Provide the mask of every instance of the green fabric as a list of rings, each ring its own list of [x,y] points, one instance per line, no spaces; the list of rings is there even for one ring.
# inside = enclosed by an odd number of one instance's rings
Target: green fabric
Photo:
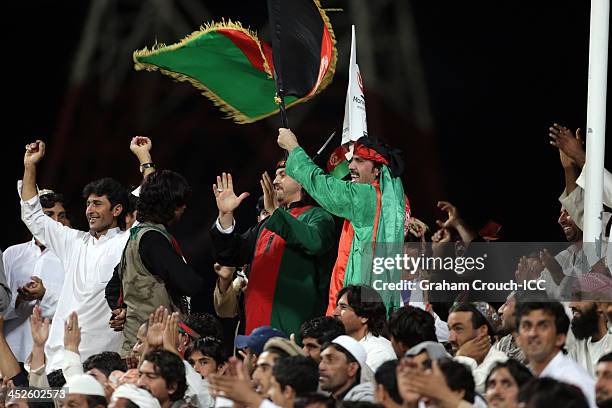
[[[404,236],[405,201],[403,187],[400,179],[391,177],[388,167],[383,164],[380,179],[380,188],[382,193],[380,218],[377,232],[375,254],[372,250],[373,231],[375,222],[377,197],[375,186],[368,184],[361,184],[340,180],[327,174],[312,161],[301,147],[297,147],[289,154],[286,164],[286,173],[302,185],[311,196],[325,209],[336,216],[350,220],[354,230],[354,236],[343,285],[354,284],[367,284],[371,286],[376,279],[385,282],[399,282],[399,271],[394,270],[376,276],[372,272],[372,256],[394,257],[402,248]],[[398,291],[383,290],[379,292],[389,312],[400,305],[400,296]]]
[[[330,277],[336,255],[333,249],[335,238],[335,224],[332,216],[326,211],[319,207],[312,207],[296,218],[283,209],[276,209],[266,222],[265,228],[277,234],[285,240],[285,248],[282,259],[276,285],[270,322],[270,326],[279,328],[289,334],[294,333],[298,338],[301,324],[306,321],[325,314],[327,303]]]
[[[149,64],[178,75],[189,77],[195,86],[205,88],[216,96],[208,95],[216,104],[228,104],[222,108],[228,111],[235,110],[240,115],[244,115],[247,122],[277,112],[278,106],[274,100],[276,89],[274,80],[266,73],[254,67],[245,55],[243,51],[224,35],[215,31],[211,31],[188,40],[176,48],[170,47],[159,49],[156,53],[147,56],[135,55],[135,59],[137,63]],[[285,102],[287,106],[298,99],[294,97],[285,97]]]
[[[343,179],[350,171],[348,165],[349,167],[349,162],[346,160],[344,160],[335,167],[334,168],[329,174],[339,179]]]

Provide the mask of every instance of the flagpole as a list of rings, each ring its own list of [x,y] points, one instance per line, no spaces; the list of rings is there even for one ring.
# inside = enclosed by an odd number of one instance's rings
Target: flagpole
[[[592,244],[586,250],[587,256],[591,265],[601,258],[602,222],[602,204],[605,143],[606,106],[608,50],[609,16],[610,0],[591,0],[588,82],[587,116],[586,177],[584,211],[584,233],[583,242]]]
[[[278,103],[281,117],[282,127],[287,129],[289,128],[287,115],[285,103],[284,98],[284,90],[282,82],[282,78],[278,77],[276,72],[276,68],[274,69],[275,82],[277,87],[277,97],[276,102]]]

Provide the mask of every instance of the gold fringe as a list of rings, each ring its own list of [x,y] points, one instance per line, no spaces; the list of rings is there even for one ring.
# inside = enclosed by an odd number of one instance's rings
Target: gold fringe
[[[257,44],[264,63],[264,70],[272,80],[273,75],[256,32],[248,28],[244,28],[240,22],[222,20],[221,22],[215,22],[207,23],[175,44],[168,46],[162,43],[155,43],[150,50],[146,47],[141,50],[134,51],[133,56],[135,70],[157,71],[178,81],[188,82],[197,89],[225,114],[227,119],[231,119],[240,124],[252,123],[261,119],[272,116],[278,113],[279,109],[264,115],[253,118],[248,117],[220,97],[199,81],[187,75],[163,69],[153,64],[139,61],[139,58],[155,55],[175,50],[203,35],[221,29],[229,29],[242,32],[251,38]],[[288,108],[311,99],[325,89],[332,81],[335,72],[337,60],[337,52],[335,35],[328,16],[322,8],[319,0],[313,0],[331,37],[332,43],[332,56],[326,73],[314,94],[294,101],[287,105]]]

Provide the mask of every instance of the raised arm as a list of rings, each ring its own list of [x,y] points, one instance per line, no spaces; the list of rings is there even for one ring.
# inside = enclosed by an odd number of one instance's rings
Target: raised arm
[[[130,149],[139,161],[140,171],[143,176],[143,182],[151,174],[155,171],[155,165],[153,161],[151,156],[152,142],[148,137],[140,136],[136,136],[131,139],[130,145]]]
[[[44,156],[45,152],[45,143],[40,140],[25,146],[24,165],[24,174],[21,195],[22,201],[28,201],[37,195],[36,180],[36,176],[37,166]]]
[[[26,151],[24,157],[24,174],[23,179],[20,183],[21,213],[22,220],[35,238],[42,244],[52,250],[60,259],[64,265],[64,270],[70,261],[70,254],[73,244],[78,236],[83,233],[63,225],[44,214],[42,207],[38,198],[36,182],[37,172],[37,165],[44,156],[45,150],[45,146],[44,142],[37,140],[36,142],[26,145]]]
[[[291,130],[282,128],[279,131],[278,142],[279,146],[288,151],[289,155],[286,164],[286,173],[300,184],[310,195],[317,202],[326,210],[339,217],[348,219],[356,226],[368,225],[373,224],[375,217],[375,210],[370,203],[376,202],[376,190],[373,185],[356,183],[340,180],[326,173],[313,162],[299,145],[296,137]]]

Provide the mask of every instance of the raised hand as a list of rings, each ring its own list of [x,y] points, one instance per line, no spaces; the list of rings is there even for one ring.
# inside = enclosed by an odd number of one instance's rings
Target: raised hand
[[[231,216],[236,208],[240,205],[243,200],[249,196],[249,192],[244,192],[238,196],[234,193],[233,182],[231,174],[223,172],[221,176],[217,176],[217,183],[212,185],[213,192],[215,196],[220,218],[224,216]],[[229,227],[229,225],[224,225],[223,221],[221,225],[225,228]]]
[[[290,152],[295,148],[299,146],[296,135],[289,129],[284,128],[280,128],[277,140],[278,145],[282,148]]]
[[[451,228],[456,229],[459,225],[461,221],[457,208],[449,202],[445,201],[440,201],[436,204],[438,208],[446,212],[448,217],[446,221],[436,220],[436,224],[441,228]]]
[[[24,162],[24,166],[29,166],[36,165],[44,157],[45,151],[45,143],[39,139],[34,142],[26,145],[25,148]]]
[[[272,180],[271,179],[267,172],[264,172],[260,181],[260,184],[262,188],[264,199],[264,207],[268,214],[272,214],[278,206],[276,199],[276,195]]]
[[[150,162],[151,160],[150,152],[152,148],[152,141],[148,137],[140,136],[136,136],[131,139],[130,145],[130,149],[142,163],[146,162]]]
[[[560,158],[563,166],[566,167],[573,165],[583,166],[585,161],[584,140],[582,130],[578,128],[575,135],[567,128],[561,125],[554,123],[549,129],[550,144],[558,148],[560,152]]]
[[[165,307],[161,306],[156,309],[154,313],[150,314],[149,318],[147,334],[146,338],[149,348],[152,349],[158,348],[163,346],[164,340],[164,333],[166,326],[169,313]]]
[[[69,351],[71,351],[78,354],[79,353],[78,349],[81,341],[81,332],[80,328],[78,324],[78,317],[76,312],[72,312],[66,320],[64,324],[64,348]]]
[[[43,319],[41,310],[39,306],[35,306],[33,310],[32,314],[30,318],[30,324],[32,337],[34,345],[42,349],[48,339],[49,333],[49,323],[50,323],[48,318]]]
[[[456,351],[456,356],[464,356],[472,358],[479,364],[483,361],[488,352],[490,348],[490,340],[488,335],[483,335],[467,341]]]
[[[174,353],[178,355],[179,353],[178,349],[179,337],[178,327],[179,319],[179,314],[177,311],[166,317],[166,322],[163,335],[163,345],[165,349]]]

